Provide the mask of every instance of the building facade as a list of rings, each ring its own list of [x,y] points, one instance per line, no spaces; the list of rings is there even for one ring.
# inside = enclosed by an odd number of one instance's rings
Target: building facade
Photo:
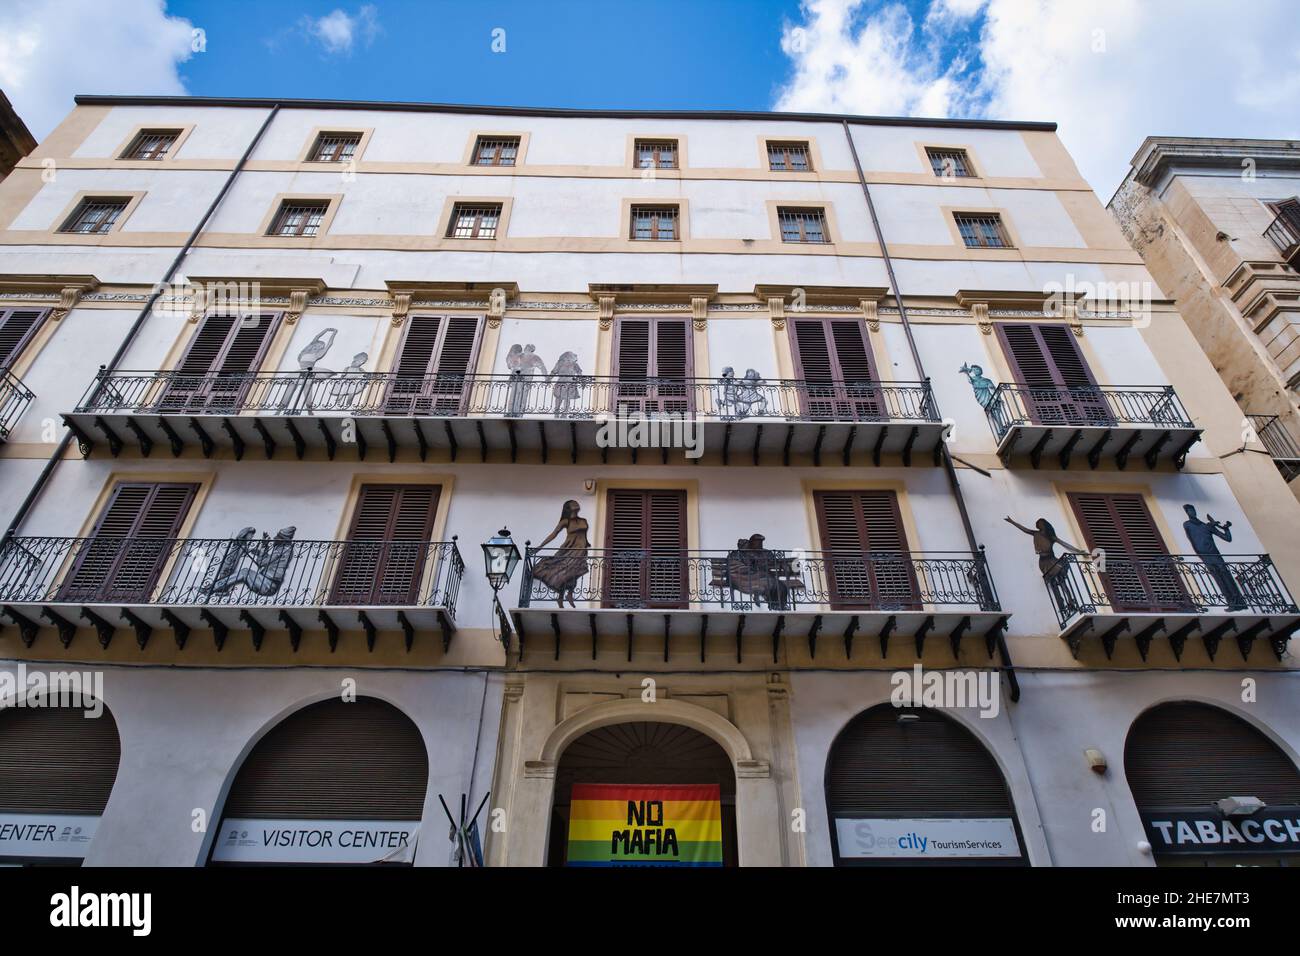
[[[1162,288],[1173,297],[1185,320],[1243,411],[1242,433],[1261,442],[1297,495],[1300,489],[1293,481],[1300,473],[1300,309],[1300,142],[1275,140],[1149,137],[1133,158],[1131,169],[1108,206]]]
[[[0,293],[12,400],[0,462],[6,532],[0,555],[0,655],[13,673],[84,674],[103,713],[92,723],[71,707],[0,711],[0,857],[110,864],[343,863],[454,864],[447,817],[473,819],[487,866],[687,862],[699,865],[1115,865],[1290,858],[1300,846],[1294,583],[1300,580],[1297,503],[1267,455],[1241,454],[1240,411],[1182,317],[1081,178],[1050,124],[932,121],[794,114],[560,111],[332,102],[87,97],[0,187]],[[517,541],[520,559],[503,584],[480,547],[495,538]]]

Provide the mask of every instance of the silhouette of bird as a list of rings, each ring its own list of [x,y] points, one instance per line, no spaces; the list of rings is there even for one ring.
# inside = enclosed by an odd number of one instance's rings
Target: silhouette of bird
[[[321,332],[305,347],[298,354],[298,361],[301,371],[311,371],[330,349],[337,334],[337,328],[326,328]]]

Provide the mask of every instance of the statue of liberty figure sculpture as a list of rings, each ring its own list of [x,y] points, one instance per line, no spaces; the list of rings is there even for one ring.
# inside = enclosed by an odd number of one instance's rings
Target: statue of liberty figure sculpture
[[[989,417],[1000,437],[1005,429],[1005,412],[1001,403],[996,398],[997,385],[985,375],[981,365],[962,364],[959,373],[966,375],[970,383],[977,401]]]

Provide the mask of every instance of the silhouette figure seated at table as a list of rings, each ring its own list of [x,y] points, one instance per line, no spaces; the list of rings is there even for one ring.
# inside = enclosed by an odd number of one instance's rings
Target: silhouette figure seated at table
[[[794,593],[803,590],[804,586],[793,557],[764,548],[764,535],[754,534],[748,539],[739,539],[735,550],[729,552],[726,557],[711,559],[711,586],[731,591],[731,603],[736,604],[735,592],[746,595],[760,605],[765,604],[770,610],[785,610],[794,600]]]

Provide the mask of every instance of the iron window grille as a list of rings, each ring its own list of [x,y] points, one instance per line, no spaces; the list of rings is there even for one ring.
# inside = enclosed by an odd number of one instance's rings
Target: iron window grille
[[[348,133],[324,132],[317,137],[309,158],[309,162],[347,162],[354,158],[355,152],[361,141],[361,133]]]
[[[142,131],[133,139],[121,159],[158,161],[163,159],[175,144],[179,136],[179,130],[152,129]]]
[[[484,166],[515,166],[520,143],[519,137],[498,137],[492,138],[478,137],[475,146],[473,164]]]
[[[88,197],[82,200],[60,230],[61,232],[80,234],[104,234],[110,232],[129,200],[122,198]]]
[[[324,217],[328,209],[328,202],[286,202],[281,207],[268,234],[276,236],[308,237],[315,236],[319,233]]]
[[[782,241],[793,243],[828,243],[825,212],[820,208],[779,208],[778,215]]]
[[[1008,248],[1012,246],[999,214],[965,214],[957,213],[954,218],[966,248]]]
[[[636,168],[643,169],[673,169],[678,168],[678,143],[674,140],[635,140]]]
[[[631,212],[631,239],[639,240],[672,241],[680,238],[678,226],[679,211],[677,206],[633,206]]]
[[[770,170],[775,171],[803,172],[812,171],[808,144],[804,142],[769,142],[767,148]]]
[[[959,149],[941,149],[927,148],[926,152],[935,175],[940,178],[966,178],[974,176],[965,150]]]
[[[486,204],[468,205],[458,203],[454,205],[447,233],[447,238],[472,239],[496,239],[502,208],[501,204]]]

